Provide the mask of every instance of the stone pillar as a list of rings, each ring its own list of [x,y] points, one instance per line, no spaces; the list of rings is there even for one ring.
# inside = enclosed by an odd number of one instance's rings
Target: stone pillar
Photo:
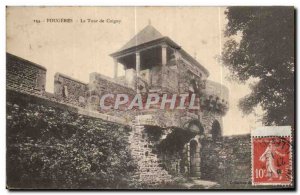
[[[114,78],[117,78],[118,74],[118,63],[117,59],[114,58]]]
[[[200,154],[201,146],[199,142],[197,140],[193,139],[189,144],[190,147],[189,148],[190,170],[190,176],[200,178],[201,176],[200,167],[201,159]]]
[[[138,52],[136,52],[136,78],[138,79],[140,76],[140,53]],[[137,93],[140,93],[140,91],[138,87],[139,86],[136,87]],[[138,85],[138,81],[136,84]]]
[[[199,178],[201,177],[200,167],[201,159],[200,153],[201,147],[199,143],[198,144],[196,150],[195,159],[196,163],[195,172],[196,170],[195,175],[195,176]]]
[[[136,52],[136,73],[139,78],[140,72],[140,53],[138,52]]]
[[[162,64],[164,67],[167,63],[167,45],[162,45]]]

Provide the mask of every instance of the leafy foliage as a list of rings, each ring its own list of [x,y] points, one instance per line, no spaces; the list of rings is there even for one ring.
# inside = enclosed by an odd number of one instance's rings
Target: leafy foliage
[[[294,125],[294,30],[294,11],[292,7],[229,7],[225,13],[227,17],[228,21],[227,27],[225,33],[228,39],[224,46],[222,56],[222,60],[225,66],[228,67],[231,73],[230,77],[239,82],[254,81],[251,86],[252,92],[240,101],[240,108],[247,114],[253,112],[255,107],[260,105],[264,111],[263,122],[268,125],[274,124],[279,125]]]
[[[129,128],[121,126],[98,119],[86,117],[75,113],[45,105],[32,103],[18,104],[8,102],[7,107],[7,166],[8,186],[13,187],[32,188],[128,188],[132,183],[131,179],[135,169],[135,165],[133,162],[128,149],[128,143],[126,138],[129,133]]]

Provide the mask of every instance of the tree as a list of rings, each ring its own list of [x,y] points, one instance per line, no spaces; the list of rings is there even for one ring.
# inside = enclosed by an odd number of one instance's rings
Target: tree
[[[294,125],[294,54],[294,11],[293,7],[228,7],[225,12],[228,22],[225,31],[225,37],[228,39],[224,45],[222,56],[222,63],[229,69],[232,80],[242,83],[251,82],[251,93],[241,99],[239,103],[239,107],[245,114],[249,114],[253,112],[258,105],[264,110],[263,121],[264,125]]]

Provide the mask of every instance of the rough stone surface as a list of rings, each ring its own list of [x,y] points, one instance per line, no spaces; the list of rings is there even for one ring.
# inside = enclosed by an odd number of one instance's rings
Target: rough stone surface
[[[95,72],[90,75],[90,81],[86,84],[62,74],[57,74],[55,78],[55,94],[48,93],[44,91],[45,83],[46,69],[38,65],[12,55],[7,54],[7,89],[26,95],[24,101],[32,101],[29,97],[39,99],[35,101],[45,101],[49,104],[83,115],[102,119],[112,122],[125,125],[132,125],[132,130],[128,138],[130,151],[138,166],[135,176],[139,183],[151,186],[172,182],[175,176],[181,175],[215,181],[221,183],[227,181],[236,182],[240,180],[246,182],[250,180],[251,153],[249,136],[229,137],[222,137],[222,117],[226,112],[228,108],[226,101],[227,93],[223,94],[221,85],[205,85],[206,81],[205,75],[199,70],[183,60],[167,64],[164,68],[157,68],[155,74],[153,70],[145,75],[144,81],[149,82],[149,90],[173,93],[186,93],[193,92],[204,95],[205,99],[200,111],[178,110],[161,110],[157,108],[148,110],[111,110],[105,112],[99,109],[99,101],[101,96],[108,93],[113,94],[128,94],[132,96],[136,94],[134,87],[126,84],[126,78],[112,79]],[[136,116],[142,116],[149,121],[136,120]],[[219,91],[214,92],[212,86],[217,86]],[[7,98],[14,98],[13,94]]]
[[[133,130],[129,138],[131,153],[136,162],[138,166],[138,170],[136,176],[136,177],[141,183],[152,186],[158,185],[162,183],[169,183],[172,181],[172,177],[167,171],[163,169],[161,165],[161,161],[158,157],[153,151],[153,147],[154,145],[149,137],[149,134],[146,133],[143,125],[140,125],[136,118],[133,123]]]
[[[212,132],[211,132],[213,124],[213,122],[217,121],[220,124],[221,130],[220,134],[222,135],[223,132],[221,131],[223,130],[222,125],[222,117],[218,114],[204,110],[202,113],[201,117],[202,121],[201,119],[205,132],[205,135],[210,136],[212,136]]]
[[[65,75],[58,73],[56,73],[54,81],[54,94],[56,98],[62,101],[69,103],[74,104],[78,106],[85,107],[87,102],[86,98],[87,84],[84,83],[80,81],[78,81]]]
[[[75,107],[49,100],[39,96],[22,93],[11,90],[7,90],[7,102],[6,100],[7,118],[7,187],[11,189],[58,189],[127,188],[135,183],[132,179],[136,167],[130,154],[130,148],[128,142],[128,138],[131,128],[127,125],[121,124],[94,116],[79,113]]]
[[[251,181],[251,151],[250,134],[240,136],[236,136],[224,137],[218,140],[214,141],[212,139],[202,140],[202,144],[201,159],[203,159],[201,165],[201,169],[202,179],[214,181],[218,181],[219,183],[238,184],[249,184]]]
[[[89,86],[88,86],[90,91],[94,91],[96,93],[101,96],[102,95],[109,93],[114,94],[122,94],[120,93],[127,94],[135,94],[136,92],[132,89],[121,83],[119,83],[116,81],[110,78],[105,76],[98,73],[91,73],[90,76]]]
[[[6,56],[7,62],[7,88],[15,89],[21,91],[30,91],[30,93],[42,95],[45,91],[46,79],[46,70],[44,67],[18,57],[11,54],[7,54]]]
[[[171,93],[178,93],[178,75],[177,71],[167,66],[164,66],[162,69],[162,87],[161,85],[162,90]]]

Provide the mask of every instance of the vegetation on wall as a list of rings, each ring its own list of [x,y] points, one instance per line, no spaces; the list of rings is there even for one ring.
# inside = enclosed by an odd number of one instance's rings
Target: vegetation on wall
[[[65,110],[41,104],[31,103],[13,102],[7,101],[7,175],[9,180],[7,181],[9,188],[112,188],[126,188],[133,184],[130,179],[134,173],[135,167],[129,152],[127,137],[130,129],[122,126],[104,121],[100,119],[90,118]]]

